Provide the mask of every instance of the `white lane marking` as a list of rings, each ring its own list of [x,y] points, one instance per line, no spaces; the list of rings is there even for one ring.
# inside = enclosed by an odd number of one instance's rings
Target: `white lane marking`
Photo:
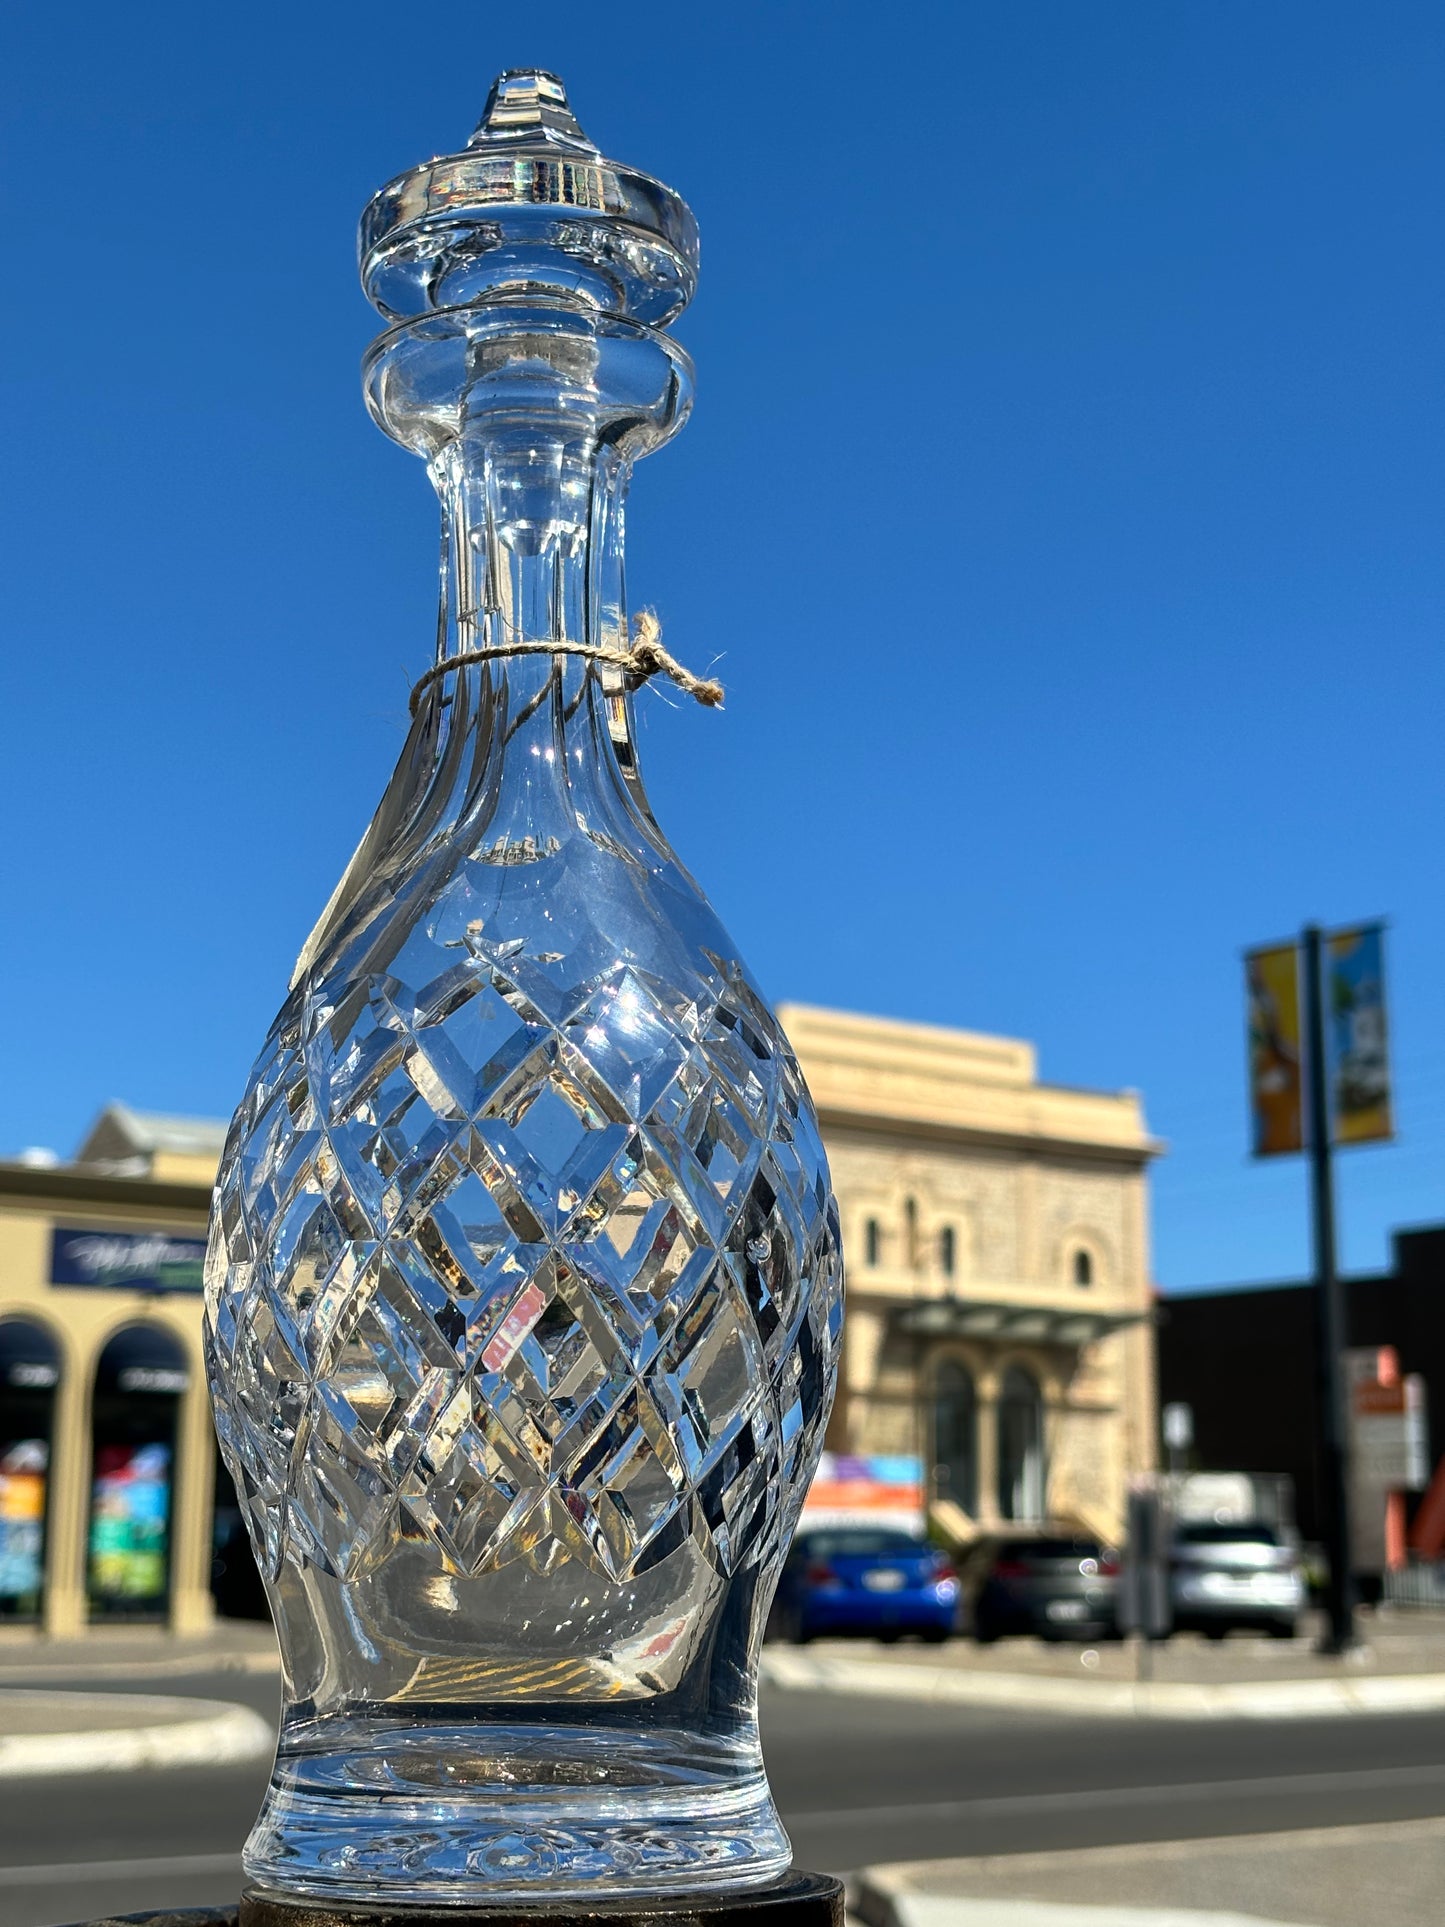
[[[19,1886],[40,1886],[63,1882],[84,1883],[125,1877],[148,1878],[191,1874],[230,1873],[242,1867],[240,1851],[231,1853],[0,1867],[0,1887]]]
[[[1152,1784],[1148,1786],[1086,1789],[1054,1793],[995,1796],[939,1802],[844,1808],[808,1813],[785,1812],[785,1826],[852,1824],[863,1821],[1042,1813],[1049,1811],[1099,1810],[1130,1806],[1165,1806],[1232,1796],[1248,1799],[1296,1793],[1358,1792],[1402,1786],[1445,1785],[1444,1764],[1204,1782]]]

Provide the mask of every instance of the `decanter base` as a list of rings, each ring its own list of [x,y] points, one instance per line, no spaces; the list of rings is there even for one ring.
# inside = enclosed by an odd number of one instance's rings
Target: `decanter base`
[[[632,1733],[560,1726],[406,1726],[390,1724],[351,1731],[344,1751],[282,1745],[265,1802],[242,1858],[249,1879],[271,1893],[324,1902],[356,1901],[402,1908],[493,1909],[499,1906],[624,1901],[678,1891],[761,1888],[786,1873],[792,1857],[755,1746],[742,1749],[675,1732]]]
[[[694,1890],[625,1902],[568,1904],[567,1900],[546,1897],[515,1912],[467,1903],[441,1911],[382,1903],[327,1906],[252,1887],[243,1892],[238,1913],[215,1922],[215,1927],[472,1927],[616,1927],[844,1927],[844,1888],[835,1876],[795,1872],[763,1887],[722,1892]]]

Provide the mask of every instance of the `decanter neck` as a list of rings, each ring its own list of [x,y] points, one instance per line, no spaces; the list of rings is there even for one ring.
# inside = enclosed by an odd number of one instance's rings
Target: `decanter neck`
[[[394,325],[373,342],[362,363],[367,407],[386,434],[425,459],[442,503],[443,552],[438,664],[456,664],[422,689],[402,756],[373,821],[302,952],[294,981],[321,967],[415,881],[429,853],[459,840],[492,861],[522,862],[582,833],[642,855],[666,850],[636,773],[630,697],[621,667],[574,653],[579,648],[625,649],[628,637],[623,571],[623,504],[633,462],[671,438],[691,411],[692,363],[662,330],[684,307],[697,281],[697,227],[686,205],[659,181],[604,158],[578,127],[556,77],[530,71],[501,76],[465,153],[436,157],[390,182],[367,205],[359,242],[367,297]],[[478,661],[461,662],[477,650],[519,651]]]
[[[460,759],[474,771],[465,806],[476,818],[484,850],[510,862],[547,853],[572,834],[629,819],[652,821],[636,765],[631,695],[620,668],[574,652],[579,648],[623,649],[628,630],[624,583],[623,508],[631,464],[615,445],[535,421],[496,420],[484,413],[434,457],[430,468],[442,509],[443,557],[437,663],[464,662],[433,687],[443,708],[437,742],[464,731],[476,739],[474,753]],[[507,651],[481,663],[465,663],[472,651]]]
[[[390,330],[373,344],[365,365],[368,406],[391,437],[425,456],[442,504],[444,548],[438,642],[441,663],[479,649],[531,649],[459,669],[429,686],[417,721],[434,714],[439,753],[464,725],[486,744],[483,790],[497,791],[501,762],[522,768],[491,806],[508,805],[498,833],[539,840],[563,836],[596,801],[594,777],[607,797],[626,796],[651,820],[637,783],[629,698],[620,670],[568,651],[575,646],[621,649],[628,643],[623,558],[623,505],[633,462],[677,432],[691,405],[691,365],[673,341],[645,325],[557,299],[492,300],[477,306],[439,312]]]

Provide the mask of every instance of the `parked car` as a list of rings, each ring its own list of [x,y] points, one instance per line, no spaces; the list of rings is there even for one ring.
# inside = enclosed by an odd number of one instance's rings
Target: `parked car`
[[[941,1643],[956,1628],[960,1583],[952,1560],[925,1541],[898,1528],[842,1527],[802,1530],[795,1541],[778,1586],[774,1623],[783,1636],[799,1644],[821,1635],[864,1635],[891,1642],[908,1633]]]
[[[985,1644],[1005,1635],[1036,1635],[1048,1639],[1076,1638],[1101,1639],[1117,1635],[1118,1554],[1090,1537],[1057,1534],[1007,1540],[996,1549],[973,1604],[974,1637]]]
[[[1186,1521],[1176,1525],[1172,1543],[1171,1598],[1175,1629],[1200,1631],[1212,1638],[1224,1638],[1231,1629],[1261,1630],[1280,1638],[1295,1637],[1306,1591],[1300,1552],[1285,1529],[1265,1520],[1241,1521]]]

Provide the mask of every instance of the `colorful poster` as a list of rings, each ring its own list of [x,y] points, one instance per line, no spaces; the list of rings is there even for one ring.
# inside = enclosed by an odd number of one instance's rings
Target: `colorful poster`
[[[1326,944],[1326,1015],[1333,1137],[1339,1145],[1384,1140],[1393,1136],[1383,961],[1383,925],[1376,923],[1331,933]]]
[[[140,1445],[109,1445],[96,1448],[89,1550],[91,1594],[113,1600],[160,1601],[167,1587],[171,1447],[160,1442]]]
[[[1253,1154],[1262,1157],[1298,1152],[1304,1148],[1301,1033],[1298,952],[1295,943],[1262,948],[1246,954]]]
[[[12,1611],[37,1610],[43,1581],[44,1528],[49,1445],[42,1439],[16,1440],[0,1449],[0,1602]]]
[[[925,1504],[921,1461],[911,1456],[854,1456],[824,1452],[804,1505],[803,1524],[808,1527],[853,1523],[900,1525],[916,1529],[922,1521]]]

